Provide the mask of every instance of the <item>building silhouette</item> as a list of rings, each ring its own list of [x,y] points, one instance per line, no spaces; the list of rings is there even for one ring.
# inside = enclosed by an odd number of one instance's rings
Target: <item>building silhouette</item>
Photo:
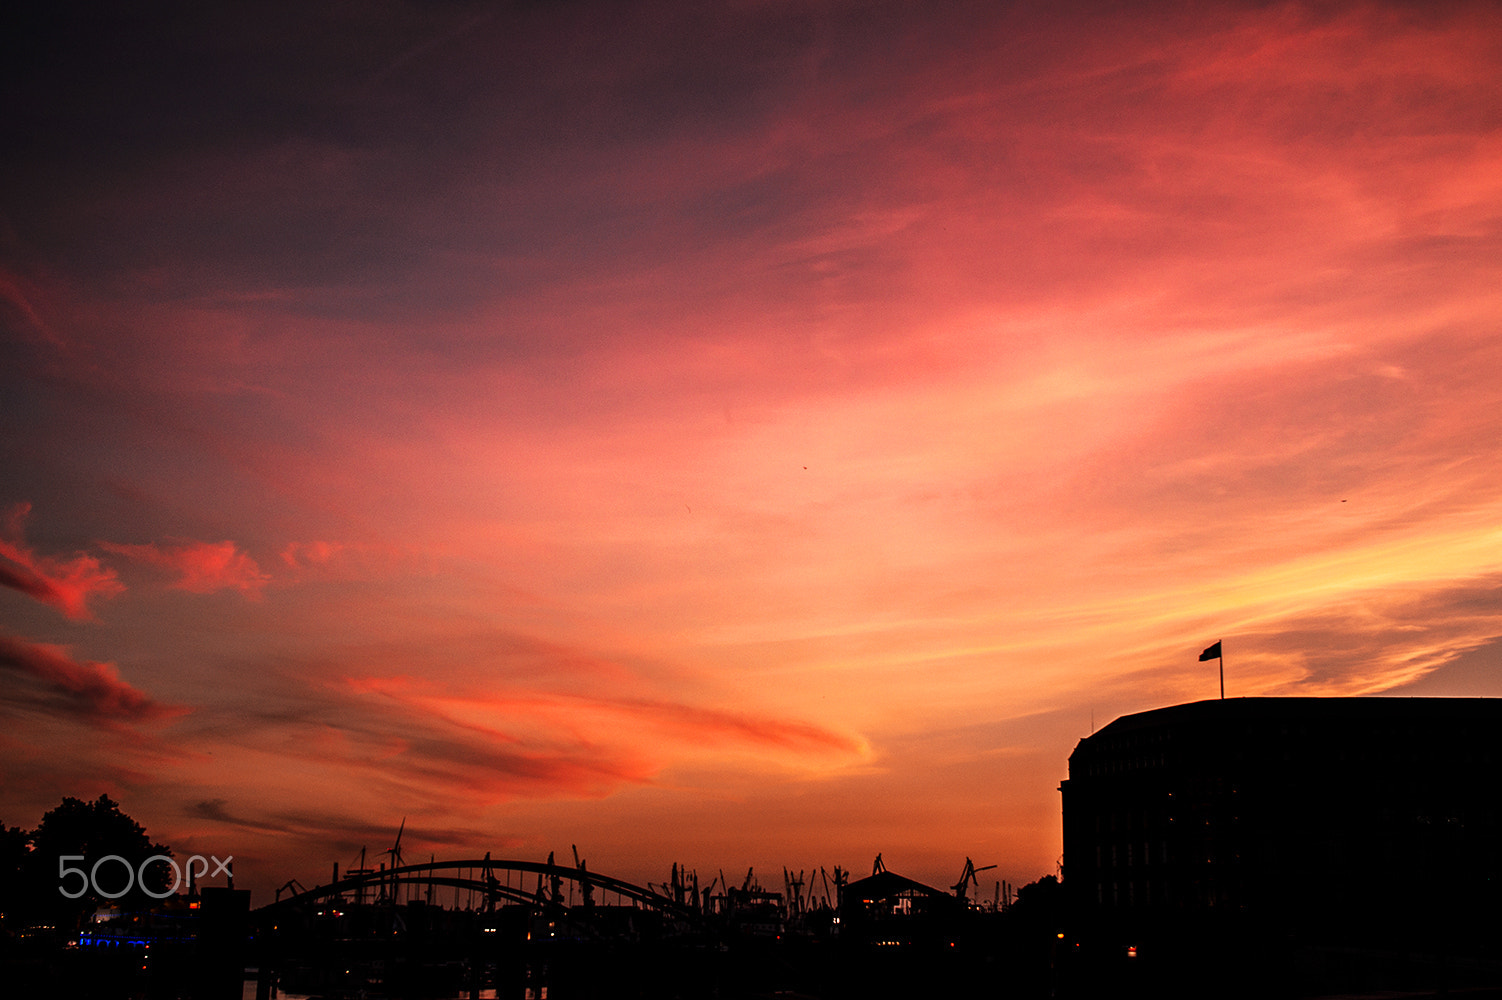
[[[1502,769],[1502,700],[1399,698],[1245,698],[1184,704],[1121,717],[1079,743],[1069,759],[1069,777],[1062,785],[1065,886],[1069,911],[1085,945],[1113,952],[1201,952],[1207,947],[1255,951],[1329,947],[1410,953],[1495,955],[1502,930]]]

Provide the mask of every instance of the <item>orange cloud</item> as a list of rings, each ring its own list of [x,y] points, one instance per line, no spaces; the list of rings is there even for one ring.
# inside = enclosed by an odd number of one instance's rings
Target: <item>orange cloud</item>
[[[226,589],[236,589],[248,595],[258,595],[271,578],[261,570],[253,558],[241,550],[231,540],[215,543],[184,541],[164,546],[153,543],[138,545],[104,543],[103,548],[138,562],[179,574],[172,587],[194,593],[204,594]]]
[[[867,748],[864,740],[804,721],[781,719],[738,712],[704,708],[672,702],[636,699],[597,702],[602,708],[639,716],[689,742],[708,740],[716,742],[741,743],[813,753],[862,754]]]
[[[10,564],[0,563],[0,584],[22,592],[63,612],[67,617],[78,620],[91,618],[86,602],[94,595],[111,596],[125,590],[112,569],[103,566],[94,557],[80,553],[66,560],[40,556],[26,546],[22,528],[32,505],[24,503],[11,507],[0,530],[0,556]]]
[[[860,755],[868,751],[864,740],[804,721],[702,707],[664,700],[608,697],[572,694],[533,694],[471,695],[434,692],[431,686],[409,677],[347,678],[345,684],[356,692],[380,694],[412,709],[513,743],[518,739],[506,730],[508,722],[560,732],[611,733],[618,742],[634,740],[652,742],[665,738],[683,747],[738,745],[817,755]]]
[[[158,721],[182,714],[186,709],[159,702],[120,679],[116,667],[110,663],[76,661],[69,656],[65,648],[49,644],[37,644],[0,636],[0,669],[29,680],[32,686],[11,684],[3,696],[6,701],[26,703],[63,714],[109,723],[132,723]]]

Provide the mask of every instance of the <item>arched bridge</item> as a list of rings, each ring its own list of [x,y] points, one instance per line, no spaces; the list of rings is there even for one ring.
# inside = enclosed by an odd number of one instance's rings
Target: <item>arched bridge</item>
[[[617,903],[658,911],[668,916],[695,924],[702,923],[702,914],[695,908],[649,888],[578,867],[522,860],[497,860],[486,858],[426,863],[352,872],[332,883],[300,891],[259,908],[258,913],[268,916],[303,909],[332,900],[397,901],[431,896],[440,890],[454,900],[456,909],[461,895],[489,911],[499,904],[520,904],[540,909],[568,906],[561,889],[565,882],[580,890],[581,903],[586,909],[615,895]],[[535,885],[529,889],[525,883],[536,875]]]

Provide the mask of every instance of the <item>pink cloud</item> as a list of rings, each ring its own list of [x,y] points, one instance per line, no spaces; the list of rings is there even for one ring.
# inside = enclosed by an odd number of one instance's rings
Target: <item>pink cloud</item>
[[[141,563],[176,573],[179,577],[170,586],[193,593],[205,594],[225,589],[236,589],[248,595],[258,595],[271,578],[261,570],[253,558],[241,550],[231,540],[215,543],[184,541],[163,545],[152,543],[137,545],[104,543],[106,549]]]
[[[344,545],[336,542],[318,541],[309,542],[291,542],[282,550],[281,559],[286,565],[294,569],[325,565],[344,550]]]
[[[39,555],[25,545],[23,530],[24,521],[30,510],[30,504],[23,503],[15,506],[8,512],[0,529],[0,566],[0,585],[10,587],[62,611],[67,617],[78,620],[91,618],[86,602],[93,595],[111,596],[125,590],[112,569],[102,566],[96,558],[82,553],[65,560]]]
[[[424,559],[422,555],[399,543],[363,540],[349,541],[315,540],[289,541],[278,554],[279,561],[293,573],[281,578],[285,582],[299,582],[307,580],[368,580],[388,577],[411,569]]]
[[[183,713],[183,708],[159,702],[119,678],[117,668],[111,663],[77,661],[70,657],[63,646],[32,643],[0,636],[0,668],[36,682],[41,689],[28,693],[23,686],[7,684],[6,700],[29,701],[62,713],[107,722],[156,722]]]

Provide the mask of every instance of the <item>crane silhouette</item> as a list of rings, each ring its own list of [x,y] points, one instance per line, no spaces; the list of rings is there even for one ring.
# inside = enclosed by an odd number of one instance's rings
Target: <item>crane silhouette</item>
[[[958,882],[951,887],[955,892],[958,899],[963,903],[968,902],[968,889],[973,884],[978,890],[979,886],[977,872],[995,869],[997,865],[990,865],[978,868],[973,863],[971,859],[967,857],[962,874]]]

